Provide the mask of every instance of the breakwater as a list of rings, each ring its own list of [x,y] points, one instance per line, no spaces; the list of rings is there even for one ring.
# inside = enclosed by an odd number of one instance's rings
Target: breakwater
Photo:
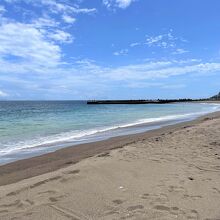
[[[165,104],[169,103],[186,102],[200,101],[204,101],[207,99],[159,99],[155,100],[91,100],[87,101],[87,104]]]

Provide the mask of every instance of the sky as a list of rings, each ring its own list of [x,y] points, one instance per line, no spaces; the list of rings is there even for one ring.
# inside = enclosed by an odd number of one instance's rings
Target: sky
[[[0,99],[7,100],[71,100],[94,99],[135,99],[180,98],[200,98],[212,96],[220,91],[220,0],[96,0],[0,0]]]

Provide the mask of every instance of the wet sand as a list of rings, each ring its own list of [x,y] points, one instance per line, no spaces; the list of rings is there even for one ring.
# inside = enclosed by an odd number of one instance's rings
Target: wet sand
[[[170,126],[140,134],[118,137],[103,141],[66,148],[55,152],[32,158],[11,163],[0,167],[0,219],[29,219],[33,220],[44,219],[151,219],[216,219],[220,219],[220,113],[216,112],[205,116],[193,121]]]

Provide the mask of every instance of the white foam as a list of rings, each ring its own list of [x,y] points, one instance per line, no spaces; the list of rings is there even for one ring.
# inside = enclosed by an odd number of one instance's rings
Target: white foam
[[[154,118],[141,119],[131,123],[122,124],[103,128],[96,129],[92,129],[81,131],[75,131],[65,132],[58,134],[45,137],[41,137],[37,139],[17,142],[16,144],[14,143],[9,144],[5,148],[0,150],[0,155],[5,155],[25,150],[32,150],[36,149],[36,151],[38,147],[48,146],[52,146],[60,143],[64,143],[81,141],[93,135],[97,135],[100,133],[102,133],[117,129],[135,126],[143,124],[146,124],[158,122],[162,122],[176,120],[183,120],[189,118],[197,117],[217,110],[220,109],[220,105],[218,104],[207,104],[213,106],[210,109],[202,112],[199,112],[183,114],[172,115]],[[203,103],[206,104],[208,103]]]

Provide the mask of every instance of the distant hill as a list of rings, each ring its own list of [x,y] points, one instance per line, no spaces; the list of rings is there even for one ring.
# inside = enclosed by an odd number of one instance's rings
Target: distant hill
[[[210,97],[211,100],[220,100],[220,91],[217,95]]]

